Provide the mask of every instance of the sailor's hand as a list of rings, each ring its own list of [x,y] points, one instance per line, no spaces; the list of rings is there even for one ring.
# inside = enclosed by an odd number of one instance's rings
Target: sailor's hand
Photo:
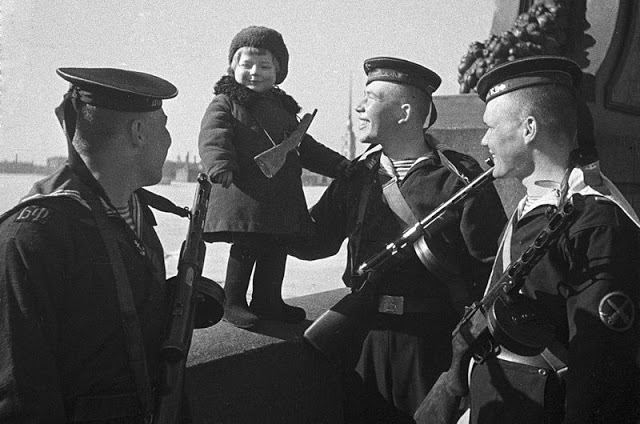
[[[355,174],[357,167],[357,162],[353,162],[346,159],[338,163],[337,170],[337,176],[340,177],[350,178]]]

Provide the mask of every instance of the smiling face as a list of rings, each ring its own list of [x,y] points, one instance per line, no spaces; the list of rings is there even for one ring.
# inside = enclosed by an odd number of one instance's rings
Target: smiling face
[[[533,168],[532,149],[525,141],[525,119],[522,108],[511,93],[508,93],[493,99],[487,103],[483,119],[488,128],[482,140],[481,144],[488,147],[495,165],[493,173],[494,177],[499,178],[513,177],[521,180],[532,172]]]
[[[268,50],[251,48],[242,48],[237,51],[232,64],[233,74],[236,81],[246,87],[257,92],[262,93],[267,91],[275,85],[277,69],[276,61],[273,56]]]
[[[394,83],[382,81],[373,81],[366,86],[363,99],[355,109],[358,114],[359,124],[358,126],[359,132],[358,140],[363,143],[383,143],[388,140],[398,125],[398,120],[401,116],[401,101],[398,97],[398,90],[395,90]]]

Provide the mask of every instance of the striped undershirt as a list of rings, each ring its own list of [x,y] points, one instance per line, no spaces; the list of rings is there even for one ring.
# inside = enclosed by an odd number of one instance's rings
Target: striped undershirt
[[[403,180],[411,168],[416,164],[424,160],[430,159],[435,156],[431,154],[417,158],[406,159],[398,160],[394,160],[388,157],[382,153],[380,161],[381,167],[381,171],[390,176],[395,176],[399,182]]]
[[[116,207],[114,212],[114,210],[105,205],[107,211],[107,215],[111,217],[121,217],[134,232],[139,239],[141,236],[141,210],[139,200],[135,194],[131,196],[126,206],[120,207]]]

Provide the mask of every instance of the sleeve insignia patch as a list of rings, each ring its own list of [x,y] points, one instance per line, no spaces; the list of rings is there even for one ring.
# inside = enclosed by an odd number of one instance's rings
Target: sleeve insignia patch
[[[44,224],[48,221],[50,215],[50,211],[48,208],[36,205],[30,205],[21,210],[15,218],[15,222],[26,222]]]
[[[45,224],[49,220],[49,216],[51,213],[48,209],[42,206],[34,205],[30,205],[20,211],[16,217],[16,222],[32,222],[36,224]]]
[[[618,332],[623,332],[629,329],[633,325],[635,317],[635,307],[631,298],[627,295],[620,291],[615,291],[604,296],[600,302],[599,307],[599,315],[602,322],[609,328]]]

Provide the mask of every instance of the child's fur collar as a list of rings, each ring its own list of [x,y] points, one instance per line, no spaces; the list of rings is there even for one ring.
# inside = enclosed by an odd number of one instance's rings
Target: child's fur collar
[[[214,94],[225,94],[233,101],[244,106],[250,106],[263,95],[253,91],[240,84],[231,76],[225,75],[214,85]],[[285,91],[277,87],[273,87],[269,91],[285,110],[293,114],[300,112],[301,108],[293,97],[289,96]]]

